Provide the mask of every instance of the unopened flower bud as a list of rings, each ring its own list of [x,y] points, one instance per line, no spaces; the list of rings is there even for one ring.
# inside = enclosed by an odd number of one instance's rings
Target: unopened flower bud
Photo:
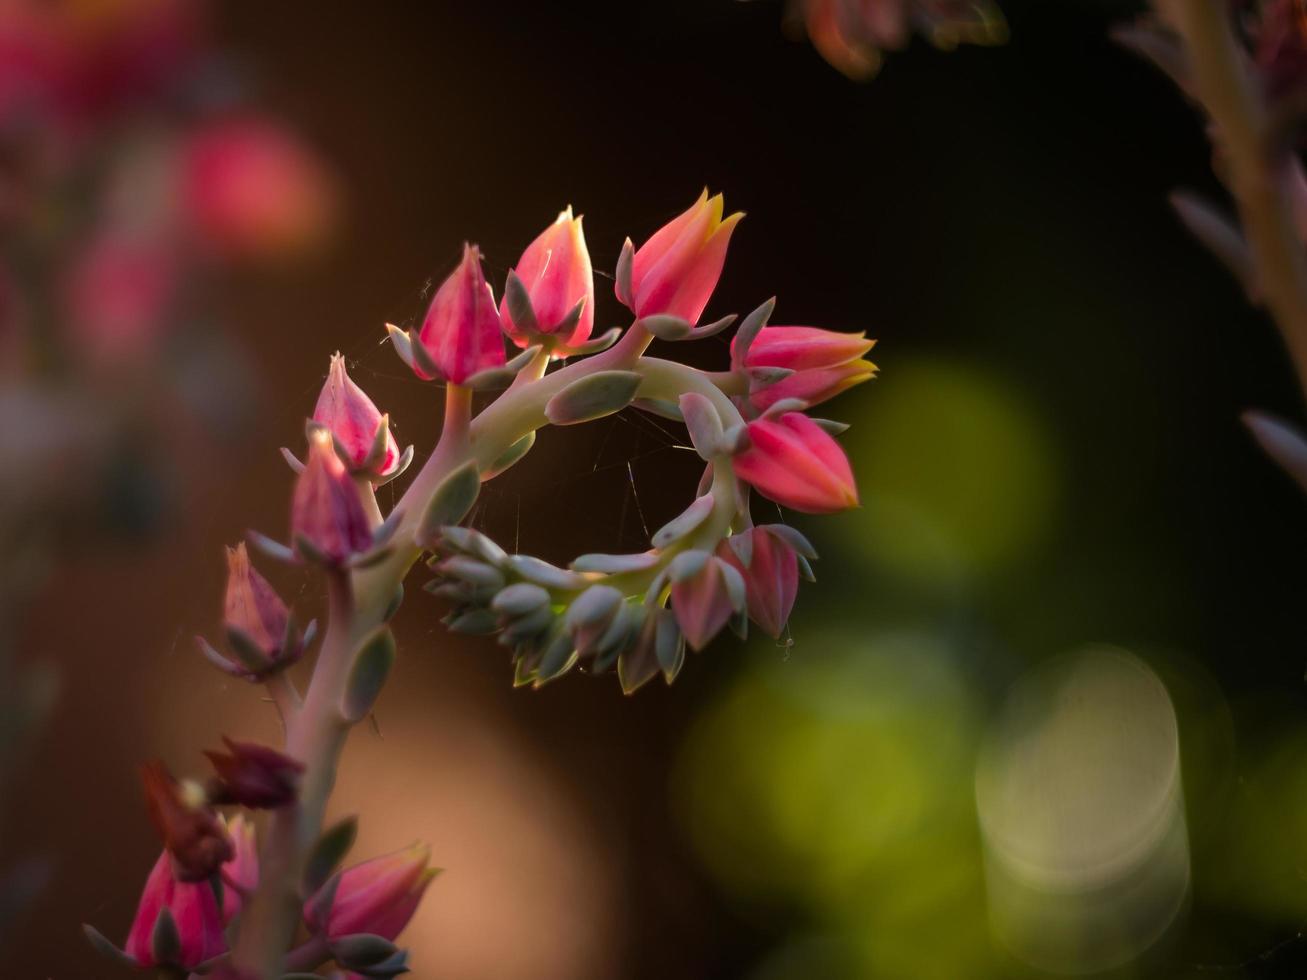
[[[141,967],[169,966],[190,970],[206,960],[225,952],[224,921],[213,887],[208,881],[188,882],[175,878],[169,853],[165,851],[160,855],[147,879],[123,951]],[[171,920],[171,927],[160,925],[160,918],[166,914]]]
[[[318,430],[311,434],[308,458],[294,489],[290,522],[292,539],[303,557],[312,560],[319,559],[338,564],[370,547],[372,536],[357,488],[334,449],[331,436],[326,430]]]
[[[227,549],[228,576],[224,604],[224,621],[228,629],[237,629],[271,660],[276,660],[283,652],[289,617],[288,609],[267,580],[251,565],[245,543],[240,541],[236,547]]]
[[[141,772],[150,818],[172,860],[177,879],[188,882],[201,881],[210,877],[234,854],[232,843],[219,818],[209,805],[202,791],[194,792],[191,787],[179,785],[161,761],[155,760],[142,767]]]
[[[324,918],[316,896],[305,905],[305,917],[310,929],[331,939],[362,933],[376,935],[393,941],[411,920],[426,889],[439,870],[428,867],[430,851],[427,845],[416,844],[407,848],[348,868],[340,873],[338,882],[329,882],[324,888],[335,888],[334,898]]]
[[[394,475],[400,464],[400,452],[388,425],[388,420],[365,393],[347,374],[344,358],[338,352],[332,356],[328,377],[321,391],[312,416],[313,421],[326,427],[347,456],[351,469],[379,479]]]
[[[506,359],[499,315],[491,288],[484,278],[480,252],[475,245],[465,244],[461,263],[436,291],[419,332],[418,341],[423,347],[427,359],[443,379],[460,385],[477,372],[505,365]],[[435,376],[422,369],[420,364],[414,367],[420,377],[430,381]]]
[[[634,253],[630,279],[631,295],[622,299],[638,317],[670,315],[696,324],[719,280],[731,234],[743,214],[738,212],[723,219],[723,197],[719,194],[710,198],[706,189],[692,207],[659,230]]]
[[[223,736],[228,752],[205,751],[217,774],[208,791],[209,799],[215,804],[233,804],[255,809],[272,809],[290,804],[296,799],[300,777],[304,771],[304,765],[276,750],[256,743],[237,742]]]
[[[696,557],[702,553],[682,552],[669,568],[672,577],[671,594],[671,605],[676,621],[689,644],[696,651],[702,650],[728,622],[738,606],[743,606],[744,595],[734,596],[727,576],[738,576],[736,570],[712,556]],[[678,563],[685,565],[690,574],[678,574]]]
[[[832,437],[816,423],[800,412],[788,412],[777,418],[761,418],[749,423],[747,430],[751,446],[733,459],[735,474],[775,502],[804,513],[832,513],[858,505],[857,491],[848,458]]]
[[[259,883],[259,864],[256,833],[253,823],[242,814],[238,814],[227,823],[228,833],[233,845],[233,858],[222,866],[221,873],[224,885],[222,911],[224,924],[229,924],[242,908],[246,897],[253,893]]]
[[[749,346],[743,365],[748,369],[779,368],[795,372],[752,393],[750,401],[761,412],[782,399],[798,399],[811,406],[830,399],[841,392],[874,376],[876,366],[862,357],[875,343],[861,334],[844,333],[809,327],[787,326],[769,326],[763,328]]]
[[[776,638],[783,632],[795,602],[798,586],[798,556],[786,541],[763,526],[741,532],[749,537],[749,561],[747,566],[728,542],[723,541],[717,549],[717,556],[738,570],[745,582],[749,617],[769,635]]]
[[[517,346],[524,348],[536,342],[537,335],[558,335],[557,340],[566,348],[582,343],[590,337],[594,321],[594,283],[591,262],[584,237],[581,217],[574,217],[570,206],[527,247],[511,274],[517,276],[529,300],[529,322],[518,322],[522,317],[514,318],[507,290],[499,308],[504,330]]]

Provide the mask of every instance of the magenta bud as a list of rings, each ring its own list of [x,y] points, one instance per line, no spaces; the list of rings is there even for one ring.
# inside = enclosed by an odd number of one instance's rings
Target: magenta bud
[[[346,869],[334,880],[324,885],[324,889],[335,888],[335,893],[324,920],[316,894],[305,906],[305,920],[313,932],[325,934],[329,940],[361,933],[373,934],[393,941],[406,926],[415,912],[426,889],[439,870],[428,867],[431,849],[425,844],[415,844],[409,847]]]
[[[205,751],[217,774],[208,791],[209,799],[214,803],[222,805],[237,805],[255,809],[272,809],[290,804],[296,799],[300,777],[304,771],[304,765],[276,750],[256,743],[236,742],[224,736],[223,740],[228,750],[226,754],[216,751]]]
[[[224,620],[227,628],[238,630],[271,660],[275,660],[284,653],[289,615],[288,609],[267,580],[251,565],[245,543],[240,541],[236,547],[227,549],[228,576],[224,607]]]
[[[749,448],[735,456],[733,462],[736,475],[775,502],[805,513],[832,513],[858,505],[858,493],[847,456],[831,436],[815,422],[799,412],[787,412],[776,418],[760,418],[748,424]]]
[[[506,288],[500,311],[503,328],[517,346],[525,348],[538,341],[537,335],[555,335],[565,349],[586,342],[592,332],[594,320],[594,283],[591,262],[584,236],[581,217],[574,217],[570,206],[526,248],[511,274],[515,274],[524,289],[530,305],[527,323],[518,322],[522,317],[515,318]]]
[[[311,433],[308,457],[303,472],[299,475],[293,494],[290,524],[292,540],[303,558],[338,564],[371,547],[372,535],[357,487],[334,449],[331,433],[320,429]]]
[[[436,291],[421,327],[417,338],[423,349],[426,360],[444,380],[460,385],[477,372],[505,365],[506,359],[499,315],[490,286],[485,280],[481,264],[481,254],[476,246],[465,243],[462,261]],[[423,368],[420,357],[415,359],[415,372],[426,381],[437,377]]]
[[[154,760],[141,767],[141,777],[151,821],[172,858],[175,874],[181,881],[200,881],[210,878],[233,854],[233,845],[219,818],[202,793],[189,792],[176,781],[161,761]]]
[[[692,207],[659,230],[635,252],[631,266],[629,305],[637,317],[661,315],[676,317],[693,324],[697,323],[720,277],[730,236],[743,214],[738,212],[723,219],[723,197],[719,194],[710,198],[706,189]]]
[[[728,542],[722,541],[717,550],[718,557],[737,569],[745,581],[749,617],[773,638],[779,638],[785,627],[796,600],[798,585],[798,556],[786,541],[770,532],[766,525],[741,532],[749,537],[751,544],[751,557],[747,566]]]
[[[233,858],[222,866],[221,873],[224,885],[222,911],[224,925],[229,924],[242,908],[246,899],[257,888],[259,880],[259,865],[256,832],[253,823],[242,814],[238,814],[227,823],[227,830],[233,845]]]
[[[706,556],[698,570],[679,580],[674,578],[671,588],[671,605],[676,621],[690,646],[697,651],[702,650],[729,621],[736,608],[728,585],[727,576],[735,574],[714,557]],[[681,555],[687,558],[693,553],[687,552]]]
[[[141,967],[170,966],[191,970],[202,962],[225,952],[224,922],[214,889],[208,881],[191,882],[181,881],[174,876],[169,853],[165,851],[160,855],[147,879],[123,951]],[[160,949],[156,939],[167,927],[160,928],[160,919],[166,910],[178,941],[170,952]]]
[[[312,419],[329,430],[348,461],[350,470],[380,479],[394,475],[400,466],[400,453],[397,444],[389,429],[388,419],[347,373],[344,359],[338,351],[331,359],[328,376],[317,401]]]

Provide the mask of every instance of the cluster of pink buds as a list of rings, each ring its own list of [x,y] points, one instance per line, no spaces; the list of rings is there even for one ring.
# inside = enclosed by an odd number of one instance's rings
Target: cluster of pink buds
[[[874,375],[866,337],[805,326],[767,326],[775,301],[767,301],[739,322],[726,371],[708,372],[646,353],[654,339],[675,343],[713,336],[736,323],[733,315],[701,323],[721,275],[731,237],[741,218],[708,192],[637,248],[628,238],[614,266],[615,297],[632,313],[632,324],[592,338],[597,308],[592,265],[579,219],[568,208],[529,245],[507,275],[500,302],[485,277],[480,250],[469,243],[415,327],[387,326],[394,348],[418,378],[444,386],[445,415],[441,439],[387,515],[375,489],[405,472],[414,450],[399,451],[388,419],[334,355],[306,430],[306,454],[282,451],[294,474],[287,544],[250,531],[247,540],[263,557],[325,577],[329,618],[303,698],[287,671],[316,641],[314,623],[301,634],[287,605],[252,563],[245,543],[229,550],[224,653],[201,639],[203,655],[226,674],[266,685],[286,724],[287,751],[233,739],[208,755],[215,772],[207,781],[177,783],[159,766],[151,768],[151,801],[169,860],[154,871],[125,955],[141,964],[172,963],[234,980],[261,980],[330,963],[361,977],[389,977],[407,971],[407,953],[394,945],[433,877],[427,848],[418,845],[333,874],[353,836],[353,823],[322,832],[327,794],[345,732],[372,712],[398,652],[388,624],[402,598],[405,573],[424,556],[435,575],[425,588],[452,606],[445,620],[456,632],[493,633],[513,654],[516,683],[540,686],[577,667],[597,673],[613,669],[628,693],[656,676],[675,679],[689,650],[702,651],[728,626],[743,637],[750,619],[770,637],[784,636],[801,578],[811,579],[815,550],[800,532],[782,523],[754,525],[750,508],[754,493],[802,513],[834,513],[859,502],[851,465],[835,438],[845,426],[807,415],[809,409]],[[486,482],[527,455],[541,426],[580,424],[626,410],[658,414],[683,424],[706,470],[690,505],[652,534],[648,549],[634,554],[587,553],[563,567],[505,549],[464,522]],[[269,810],[271,830],[261,859],[254,859],[244,822],[223,823],[218,807]],[[253,930],[243,928],[246,916],[270,917]]]
[[[814,46],[826,61],[850,78],[861,79],[872,77],[880,70],[884,52],[903,49],[915,32],[938,48],[951,49],[961,44],[993,45],[1004,42],[1007,35],[1006,23],[997,5],[990,0],[795,0],[796,12]]]

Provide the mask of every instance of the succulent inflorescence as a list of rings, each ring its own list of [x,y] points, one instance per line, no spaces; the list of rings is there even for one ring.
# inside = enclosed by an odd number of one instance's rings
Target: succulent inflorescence
[[[594,279],[579,217],[566,210],[524,251],[497,305],[475,246],[465,245],[459,267],[439,286],[419,327],[387,326],[394,348],[420,379],[444,384],[446,408],[441,438],[389,514],[383,514],[374,489],[402,475],[414,458],[412,446],[401,452],[382,413],[335,356],[307,428],[307,455],[282,450],[296,475],[286,545],[252,532],[248,544],[268,558],[320,568],[328,584],[329,615],[308,688],[302,699],[286,672],[315,643],[316,624],[301,633],[290,610],[250,561],[244,542],[230,550],[225,616],[228,654],[200,640],[204,656],[229,675],[267,685],[287,724],[286,752],[228,739],[225,752],[208,753],[217,773],[205,783],[177,783],[160,764],[149,768],[147,785],[169,858],[151,876],[125,956],[134,963],[257,978],[332,961],[363,976],[391,976],[407,970],[407,955],[393,945],[430,879],[425,848],[334,873],[349,844],[338,831],[321,832],[323,810],[344,735],[371,712],[397,652],[388,624],[402,598],[405,574],[423,555],[434,576],[424,588],[453,606],[445,620],[453,631],[493,634],[514,653],[516,683],[539,686],[579,665],[596,674],[613,668],[628,693],[661,673],[670,683],[690,649],[701,650],[728,625],[743,637],[749,619],[776,638],[785,630],[801,576],[811,579],[814,550],[802,533],[784,524],[754,525],[750,507],[753,493],[804,513],[832,513],[858,503],[850,464],[834,439],[845,427],[806,415],[807,409],[874,375],[864,336],[769,324],[775,301],[767,300],[739,323],[725,371],[709,372],[646,354],[653,339],[678,342],[716,335],[736,323],[734,316],[700,325],[740,214],[723,217],[722,198],[706,194],[637,249],[628,238],[616,265],[615,292],[634,322],[594,338]],[[462,526],[484,483],[525,457],[542,425],[577,425],[630,408],[682,422],[705,470],[692,501],[637,554],[581,554],[565,568],[503,549],[482,532]],[[216,806],[272,810],[271,838],[260,859],[230,832]],[[229,957],[221,934],[224,924],[236,937]],[[186,935],[179,902],[184,902],[194,935]],[[474,416],[472,392],[488,395]],[[269,920],[247,931],[244,917]],[[505,339],[523,349],[510,360]]]

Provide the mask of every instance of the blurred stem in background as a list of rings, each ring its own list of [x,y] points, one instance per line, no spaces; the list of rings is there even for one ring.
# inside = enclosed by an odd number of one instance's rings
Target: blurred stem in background
[[[1307,25],[1293,0],[1268,0],[1259,7],[1256,20],[1244,28],[1231,0],[1154,0],[1158,19],[1175,33],[1171,37],[1146,20],[1118,32],[1118,39],[1160,65],[1208,113],[1217,171],[1235,200],[1239,219],[1237,227],[1213,205],[1185,192],[1174,196],[1173,203],[1187,227],[1240,276],[1252,301],[1268,310],[1278,326],[1302,388],[1307,394],[1307,258],[1302,223],[1307,214],[1307,178],[1297,152],[1304,90],[1303,55],[1307,50]],[[1243,418],[1264,450],[1307,491],[1307,440],[1298,429],[1261,411],[1249,411]]]

